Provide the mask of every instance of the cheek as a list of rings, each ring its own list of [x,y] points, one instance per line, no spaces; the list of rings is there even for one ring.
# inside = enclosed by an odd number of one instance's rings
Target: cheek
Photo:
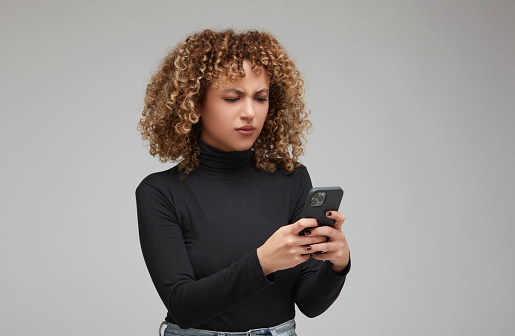
[[[209,107],[209,109],[205,109],[201,116],[203,119],[204,124],[208,124],[211,126],[218,127],[227,123],[227,111],[223,110],[223,108],[216,104],[212,103]]]
[[[259,115],[260,118],[264,120],[266,117],[268,113],[269,109],[269,105],[267,104],[265,105],[260,105],[256,110],[256,111]]]
[[[268,109],[268,105],[262,112],[261,110],[260,116],[260,120],[261,124],[265,124],[264,123],[268,115],[269,110]]]

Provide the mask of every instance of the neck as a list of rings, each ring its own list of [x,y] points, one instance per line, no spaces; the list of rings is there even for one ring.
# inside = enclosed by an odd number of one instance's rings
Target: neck
[[[208,175],[225,176],[229,177],[239,175],[249,171],[253,166],[251,149],[243,151],[225,152],[207,144],[198,137],[198,142],[200,151],[199,160],[199,165],[198,170],[203,173],[207,173]]]

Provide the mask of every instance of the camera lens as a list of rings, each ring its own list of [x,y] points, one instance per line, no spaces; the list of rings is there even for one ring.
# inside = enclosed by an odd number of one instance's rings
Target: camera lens
[[[318,200],[321,202],[323,202],[324,198],[322,195],[318,197]]]
[[[312,199],[311,204],[313,206],[315,206],[317,203],[315,199]]]

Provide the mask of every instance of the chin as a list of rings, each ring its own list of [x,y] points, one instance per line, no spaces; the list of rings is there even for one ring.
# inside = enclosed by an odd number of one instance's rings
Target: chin
[[[244,151],[249,149],[252,148],[253,145],[256,139],[252,139],[251,141],[250,139],[245,141],[240,141],[236,143],[235,143],[233,147],[235,151]]]
[[[254,143],[252,143],[247,145],[245,144],[240,144],[234,147],[234,151],[245,151],[251,148],[252,148],[253,144]]]

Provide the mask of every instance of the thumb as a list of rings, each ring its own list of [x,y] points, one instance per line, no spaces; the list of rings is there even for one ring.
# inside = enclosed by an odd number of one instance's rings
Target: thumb
[[[343,223],[345,220],[345,216],[342,214],[336,211],[328,211],[326,214],[327,217],[330,218],[334,219],[334,225],[333,227],[338,230],[341,230]]]

